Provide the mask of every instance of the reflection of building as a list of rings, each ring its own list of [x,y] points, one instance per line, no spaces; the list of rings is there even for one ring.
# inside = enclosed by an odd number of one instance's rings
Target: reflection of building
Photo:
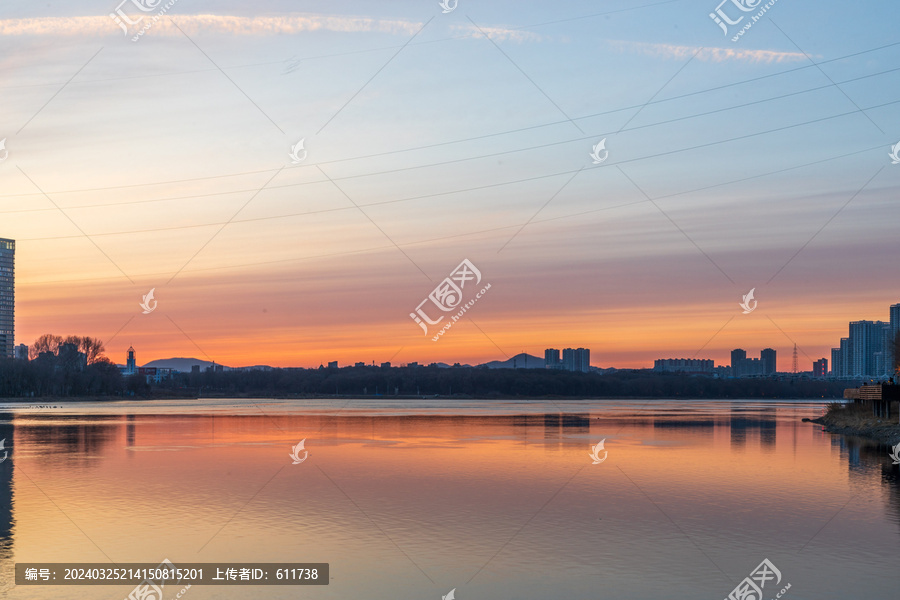
[[[14,266],[15,244],[14,240],[0,238],[0,357],[14,358],[14,330],[15,296]]]
[[[660,372],[679,372],[705,374],[712,374],[714,370],[714,361],[710,359],[659,359],[655,360],[653,370]]]
[[[0,453],[0,457],[5,459],[0,463],[0,565],[4,565],[12,559],[13,501],[13,474],[14,470],[13,459],[14,424],[12,426],[12,415],[4,414],[0,416],[0,423],[5,420],[8,424],[0,424],[0,440],[4,440],[4,448]]]

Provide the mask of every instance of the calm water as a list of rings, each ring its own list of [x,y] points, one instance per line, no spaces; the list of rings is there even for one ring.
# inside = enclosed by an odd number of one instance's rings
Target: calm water
[[[325,402],[259,401],[253,405],[207,400],[187,403],[158,402],[79,405],[63,409],[0,412],[0,439],[5,438],[9,458],[0,465],[0,594],[7,598],[122,599],[133,586],[14,587],[15,562],[211,562],[329,562],[332,568],[329,587],[192,587],[182,598],[432,599],[439,600],[455,587],[455,599],[723,599],[767,557],[782,572],[782,584],[766,583],[763,598],[770,600],[789,582],[785,599],[900,599],[900,479],[885,446],[828,434],[799,419],[821,415],[824,404],[805,402],[744,402],[622,401],[535,403],[419,401],[344,401]],[[305,437],[308,460],[291,465],[290,448]],[[592,465],[590,446],[605,438],[606,461]],[[167,600],[181,589],[167,586]]]

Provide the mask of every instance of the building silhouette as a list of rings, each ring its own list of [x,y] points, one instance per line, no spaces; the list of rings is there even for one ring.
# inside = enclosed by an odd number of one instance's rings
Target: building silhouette
[[[712,375],[715,368],[713,360],[709,359],[670,359],[655,359],[653,370],[659,372],[679,372]]]
[[[742,349],[734,349],[731,353],[731,360],[732,376],[737,378],[744,377],[773,376],[777,370],[777,354],[775,350],[767,347],[760,352],[760,358],[747,358],[746,351]]]
[[[848,326],[848,337],[841,339],[840,346],[831,350],[832,377],[843,378],[879,378],[893,375],[895,362],[894,349],[894,341],[900,330],[900,303],[889,306],[889,322],[863,320],[850,322]]]
[[[573,349],[571,348],[566,348],[562,350],[562,357],[560,360],[560,351],[557,349],[545,349],[545,369],[552,369],[583,372],[590,372],[590,349],[582,348]]]
[[[563,368],[560,356],[560,349],[545,349],[545,369],[561,369]]]
[[[14,272],[15,240],[0,238],[0,357],[14,358],[15,283]]]
[[[825,358],[821,358],[813,363],[813,377],[824,378],[828,373],[828,360]]]

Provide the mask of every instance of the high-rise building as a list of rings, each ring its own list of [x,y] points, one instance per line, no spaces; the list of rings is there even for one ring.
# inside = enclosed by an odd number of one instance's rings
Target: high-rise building
[[[0,238],[0,357],[14,358],[15,283],[14,272],[15,240]]]
[[[574,349],[570,348],[565,348],[562,352],[561,368],[569,371],[590,372],[590,350],[583,348]],[[547,355],[545,351],[545,364],[546,366]]]
[[[831,361],[832,369],[831,373],[832,377],[838,377],[842,376],[838,371],[838,367],[841,360],[841,352],[840,348],[831,348]]]
[[[733,377],[773,376],[777,370],[776,351],[770,348],[766,348],[760,352],[760,358],[747,358],[747,354],[745,350],[741,349],[734,349],[731,353],[731,368]]]
[[[735,349],[731,351],[731,359],[732,375],[735,377],[741,377],[743,374],[743,363],[746,359],[746,351],[742,349]]]
[[[561,369],[562,367],[560,356],[560,350],[551,348],[549,349],[545,349],[545,369]]]
[[[845,378],[853,376],[851,372],[851,367],[852,359],[851,354],[852,346],[850,338],[841,338],[840,345],[840,362],[839,377],[843,377]]]
[[[875,353],[883,351],[883,333],[886,323],[879,321],[861,321],[849,322],[849,336],[851,345],[850,376],[859,377],[869,377],[881,375],[877,371],[875,361]]]
[[[769,348],[761,350],[760,359],[762,366],[762,374],[767,376],[774,375],[777,371],[776,350]]]
[[[813,376],[823,378],[827,375],[828,371],[828,359],[822,358],[813,363]]]

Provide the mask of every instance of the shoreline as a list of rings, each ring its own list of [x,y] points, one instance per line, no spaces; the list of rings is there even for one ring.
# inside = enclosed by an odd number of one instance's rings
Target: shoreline
[[[889,422],[871,416],[869,407],[865,405],[835,403],[831,405],[824,416],[812,419],[805,418],[801,421],[821,425],[826,433],[860,437],[892,446],[900,444],[900,426],[893,416]]]

